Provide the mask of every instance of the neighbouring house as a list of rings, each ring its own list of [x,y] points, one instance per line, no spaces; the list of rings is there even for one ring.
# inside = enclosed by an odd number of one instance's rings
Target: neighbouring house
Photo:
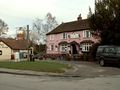
[[[0,60],[6,60],[15,59],[15,54],[19,53],[20,54],[20,58],[27,58],[26,55],[28,52],[28,48],[30,44],[29,43],[27,40],[19,40],[7,38],[0,38]]]
[[[77,54],[81,55],[79,54],[88,53],[89,51],[91,46],[95,43],[99,42],[98,38],[93,37],[91,33],[89,24],[87,19],[82,19],[81,16],[79,16],[77,21],[74,21],[60,24],[60,25],[50,32],[46,34],[47,38],[47,44],[46,42],[47,48],[47,54],[71,54],[72,56]]]

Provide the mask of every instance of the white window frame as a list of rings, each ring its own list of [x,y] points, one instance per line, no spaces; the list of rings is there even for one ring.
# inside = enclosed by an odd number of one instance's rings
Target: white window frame
[[[83,32],[83,36],[84,38],[88,38],[92,37],[91,31],[89,30],[84,30]]]
[[[50,40],[54,40],[54,35],[50,35]]]
[[[60,47],[60,51],[63,52],[67,53],[68,51],[68,45],[66,44],[61,44]]]
[[[83,43],[81,46],[82,52],[89,52],[90,51],[90,47],[93,45],[90,43]]]
[[[62,33],[62,39],[67,39],[67,33]]]
[[[54,51],[54,44],[51,44],[50,47],[50,51]]]

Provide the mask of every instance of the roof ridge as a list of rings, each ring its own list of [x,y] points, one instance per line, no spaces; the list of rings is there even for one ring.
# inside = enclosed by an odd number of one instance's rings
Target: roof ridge
[[[69,32],[83,30],[91,28],[90,27],[88,21],[88,19],[84,19],[77,21],[73,21],[60,24],[60,25],[45,35],[56,34],[65,32]]]
[[[83,19],[82,20],[78,20],[72,21],[64,22],[61,24],[68,23],[79,22],[84,21],[89,19]]]

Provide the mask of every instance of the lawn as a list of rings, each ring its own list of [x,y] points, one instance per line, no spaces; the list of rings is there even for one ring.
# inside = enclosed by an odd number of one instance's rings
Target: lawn
[[[71,67],[71,66],[67,64],[63,64],[58,62],[54,62],[42,61],[28,62],[30,61],[23,61],[21,62],[0,62],[0,68],[6,68],[13,69],[28,70],[37,71],[46,72],[61,73],[65,72],[65,69],[70,69]]]

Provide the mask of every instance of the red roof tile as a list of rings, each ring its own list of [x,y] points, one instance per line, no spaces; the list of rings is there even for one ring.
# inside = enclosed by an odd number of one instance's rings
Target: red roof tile
[[[27,49],[29,45],[30,44],[26,41],[28,40],[19,40],[11,39],[1,38],[0,41],[4,42],[4,43],[12,49],[15,50],[27,50]]]

